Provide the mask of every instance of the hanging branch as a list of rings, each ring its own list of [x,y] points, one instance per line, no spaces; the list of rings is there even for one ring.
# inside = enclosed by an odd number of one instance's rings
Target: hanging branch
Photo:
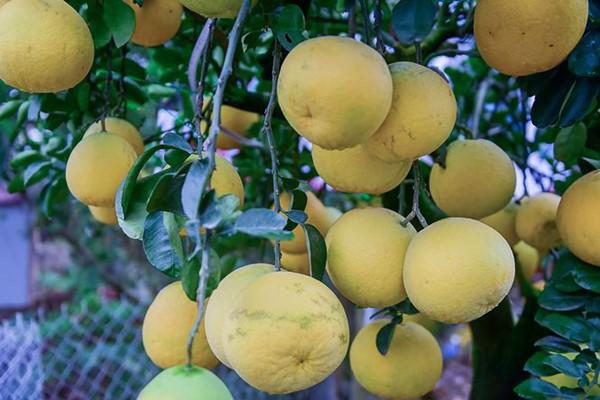
[[[376,47],[379,53],[383,56],[385,55],[385,46],[383,37],[382,26],[382,9],[381,0],[375,0],[374,15],[374,28],[376,36]]]
[[[413,199],[412,210],[409,214],[400,224],[405,227],[413,220],[417,218],[422,227],[424,228],[428,226],[428,224],[425,218],[422,214],[420,210],[420,196],[421,174],[420,165],[418,159],[413,166],[414,181],[413,192]]]
[[[107,117],[109,112],[110,96],[110,91],[112,83],[112,40],[107,46],[107,75],[105,83],[104,94],[103,93],[104,100],[103,111],[102,115],[101,122],[102,131],[106,132],[106,125],[105,121]]]
[[[279,42],[275,39],[273,54],[272,81],[272,87],[268,104],[264,114],[264,123],[262,128],[262,132],[266,137],[268,144],[271,160],[271,171],[273,187],[273,194],[274,210],[277,214],[281,211],[280,196],[278,169],[278,155],[274,140],[271,122],[277,99],[277,85],[280,67],[281,52]],[[274,248],[275,256],[275,267],[276,271],[281,271],[281,245],[279,240],[276,240]]]
[[[213,103],[212,120],[209,131],[207,151],[208,165],[207,177],[204,181],[200,188],[199,198],[202,199],[205,192],[210,183],[210,178],[215,169],[216,145],[217,136],[220,130],[221,110],[226,86],[233,69],[233,65],[234,57],[241,34],[242,28],[250,9],[250,0],[244,0],[229,36],[226,54],[213,99]],[[200,235],[202,247],[201,260],[201,265],[199,275],[199,283],[196,295],[197,307],[197,316],[189,336],[187,345],[188,365],[191,365],[191,359],[193,340],[197,333],[202,320],[204,316],[206,291],[207,284],[210,274],[210,230],[206,229],[206,232]],[[199,146],[198,150],[199,156],[201,151]]]

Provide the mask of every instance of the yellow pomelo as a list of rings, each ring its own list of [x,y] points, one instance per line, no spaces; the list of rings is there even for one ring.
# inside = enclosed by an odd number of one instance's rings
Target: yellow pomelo
[[[474,20],[475,38],[479,52],[489,65],[505,74],[515,76],[523,76],[550,70],[565,60],[577,44],[584,33],[588,17],[588,0],[480,0],[477,5]]]
[[[402,226],[403,217],[391,210],[380,208],[365,208],[353,210],[343,215],[332,227],[326,238],[328,254],[327,271],[336,288],[347,298],[360,307],[368,307],[381,308],[397,304],[406,298],[406,294],[403,283],[403,268],[406,250],[416,231],[412,225]]]
[[[26,92],[39,93],[59,92],[74,87],[86,77],[91,68],[94,58],[94,44],[89,28],[79,14],[64,0],[11,0],[2,6],[0,14],[0,79],[10,86]]]
[[[342,305],[334,293],[321,282],[305,275],[289,272],[278,272],[261,276],[244,289],[233,302],[224,324],[222,334],[225,344],[226,357],[235,371],[251,386],[271,394],[279,394],[299,391],[319,383],[331,374],[343,361],[348,348],[349,338],[348,320]]]
[[[508,293],[513,283],[515,274],[515,262],[511,248],[503,237],[493,229],[479,221],[463,218],[447,218],[433,224],[418,233],[410,243],[405,257],[404,272],[404,283],[408,296],[417,309],[434,320],[446,323],[463,323],[477,319],[496,307]]]
[[[457,111],[457,104],[452,90],[447,82],[436,72],[426,67],[410,62],[399,62],[390,65],[394,88],[394,94],[391,109],[383,124],[366,143],[366,147],[373,155],[387,162],[397,162],[407,160],[413,160],[433,152],[449,137],[456,121]]]
[[[304,210],[308,217],[306,223],[310,224],[316,227],[324,237],[326,235],[331,225],[327,210],[321,201],[312,192],[306,191],[307,201],[305,210]],[[281,247],[282,251],[295,254],[306,253],[307,250],[303,227],[298,226],[292,231],[295,237],[291,240],[281,242]],[[280,199],[281,206],[283,210],[289,210],[291,198],[290,194],[286,192],[281,194]]]
[[[144,141],[138,129],[132,124],[124,119],[109,117],[105,119],[106,131],[112,134],[120,137],[127,141],[134,149],[138,156],[144,152]],[[102,121],[98,121],[91,125],[86,131],[84,135],[84,138],[96,133],[102,132]]]
[[[179,365],[165,370],[152,379],[141,392],[136,400],[233,400],[233,397],[226,386],[215,374],[208,370],[192,366]]]
[[[542,252],[544,252],[560,245],[561,239],[556,222],[557,212],[561,198],[557,195],[552,193],[542,193],[532,197],[524,199],[517,213],[516,220],[516,230],[520,239]]]
[[[329,221],[329,229],[343,214],[341,211],[334,207],[326,207],[328,219]]]
[[[437,322],[431,319],[424,314],[420,313],[411,315],[407,314],[403,315],[403,321],[416,323],[422,326],[432,333],[434,333],[438,331],[441,325]]]
[[[91,214],[95,220],[101,223],[109,225],[115,225],[118,221],[115,209],[114,207],[99,207],[89,206],[89,211],[90,209]]]
[[[491,215],[481,219],[480,221],[493,228],[499,232],[507,241],[512,247],[520,241],[519,237],[517,236],[515,224],[516,222],[516,214],[518,209],[518,205],[512,202],[501,210]]]
[[[521,241],[513,247],[517,262],[523,272],[525,277],[530,280],[533,276],[537,270],[540,264],[540,255],[538,250],[524,242]]]
[[[551,383],[555,386],[559,388],[566,388],[575,389],[579,387],[577,378],[565,375],[566,374],[558,374],[550,376],[541,377],[542,380]],[[600,396],[600,385],[597,384],[590,389],[586,390],[586,394],[592,396]],[[593,378],[593,373],[588,376],[591,381]],[[589,398],[588,396],[584,398]]]
[[[230,308],[235,298],[239,295],[241,291],[259,277],[274,271],[273,265],[265,264],[251,264],[233,271],[220,282],[218,286],[211,295],[211,301],[207,306],[205,316],[206,332],[206,336],[211,349],[217,358],[225,365],[230,366],[225,354],[224,347],[224,343],[222,334],[224,321],[228,317]]]
[[[168,285],[161,290],[148,308],[144,319],[142,331],[144,348],[149,358],[158,366],[162,368],[169,368],[187,362],[187,343],[189,335],[198,314],[197,304],[189,299],[184,292],[180,280]],[[211,369],[215,367],[218,363],[208,344],[205,331],[204,319],[194,339],[192,350],[192,361],[194,365]]]
[[[282,252],[281,263],[282,268],[286,270],[291,272],[300,273],[306,275],[310,275],[310,265],[308,253],[299,253],[297,254]]]
[[[278,86],[278,97],[281,108],[290,125],[301,135],[314,144],[326,149],[341,149],[353,147],[362,143],[372,135],[384,121],[391,107],[393,86],[389,69],[383,57],[369,46],[349,38],[328,36],[306,40],[295,47],[285,59],[281,69]]]
[[[558,209],[557,218],[557,225],[562,241],[576,256],[587,262],[596,266],[600,266],[600,246],[598,241],[600,237],[600,170],[590,173],[579,179],[569,188],[563,196]]]
[[[444,167],[438,163],[433,166],[430,178],[430,189],[433,199],[438,207],[448,215],[455,217],[482,218],[497,212],[506,206],[513,196],[516,184],[516,173],[510,158],[499,146],[488,140],[457,140],[448,146]]]
[[[116,194],[121,183],[126,176],[137,157],[134,149],[127,141],[115,135],[104,133],[89,136],[77,144],[70,155],[66,167],[66,179],[70,192],[84,204],[99,207],[113,207]]]
[[[243,0],[179,0],[182,5],[192,11],[208,18],[235,18],[237,15],[242,5]],[[252,5],[256,4],[259,0],[253,0]]]
[[[380,354],[376,346],[376,339],[378,331],[390,321],[384,320],[378,320],[362,328],[352,343],[350,351],[350,362],[352,371],[359,384],[372,394],[388,399],[411,399],[420,397],[433,390],[441,376],[442,368],[442,352],[436,339],[428,330],[416,323],[406,322],[396,326],[389,350],[385,356]]]
[[[240,201],[240,207],[243,206],[245,198],[243,182],[235,167],[224,157],[216,154],[215,165],[215,169],[211,178],[210,185],[213,190],[215,190],[217,196],[219,197],[232,194],[238,197]],[[198,155],[192,155],[185,161],[188,162],[194,161],[198,159]]]
[[[252,126],[260,120],[260,115],[255,113],[242,110],[227,105],[223,105],[221,109],[221,126],[243,137],[246,137],[249,130]],[[231,149],[240,148],[241,144],[234,139],[227,135],[222,131],[220,131],[217,137],[217,147],[221,149]],[[201,128],[204,132],[207,128],[206,122],[202,121]],[[208,101],[205,101],[205,105],[207,105]]]
[[[410,171],[412,161],[407,161],[396,163],[387,163],[370,154],[363,145],[343,150],[327,150],[315,145],[312,150],[312,157],[316,170],[324,181],[338,191],[352,193],[360,193],[381,194],[391,190],[400,184],[406,177]]]
[[[183,13],[183,8],[177,0],[144,0],[142,8],[132,0],[124,0],[134,10],[136,23],[135,30],[131,39],[132,43],[147,47],[152,47],[162,45],[175,36],[180,26]]]

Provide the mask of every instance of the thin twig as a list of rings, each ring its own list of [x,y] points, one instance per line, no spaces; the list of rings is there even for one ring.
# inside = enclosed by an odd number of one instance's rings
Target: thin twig
[[[277,100],[277,85],[280,67],[281,52],[279,42],[275,40],[273,55],[272,80],[272,87],[268,104],[264,114],[264,123],[262,128],[262,132],[266,137],[268,144],[271,160],[271,171],[273,187],[273,194],[274,210],[277,214],[281,211],[279,181],[278,174],[278,156],[273,135],[272,127],[271,123]],[[281,245],[279,240],[276,239],[274,248],[275,264],[276,271],[281,271]]]
[[[382,28],[382,9],[381,0],[375,0],[374,15],[374,27],[376,38],[376,47],[378,51],[381,55],[385,55],[385,45],[383,37]]]
[[[476,139],[479,135],[480,124],[486,97],[488,90],[490,86],[490,80],[486,77],[481,83],[478,89],[476,96],[476,101],[474,113],[473,118],[473,130],[472,128],[473,135],[473,139]]]
[[[237,142],[243,145],[248,147],[259,148],[264,148],[264,144],[259,141],[251,138],[247,138],[221,125],[221,133],[231,138]]]
[[[103,112],[101,120],[101,125],[103,133],[106,131],[106,125],[105,121],[107,117],[109,112],[110,98],[110,91],[112,84],[112,40],[107,46],[107,74],[104,91],[103,98],[104,96],[104,103]]]
[[[423,228],[429,226],[425,218],[422,214],[420,210],[420,194],[421,174],[419,161],[417,160],[413,166],[414,181],[413,192],[413,199],[412,210],[409,214],[401,223],[402,226],[407,226],[416,217]]]

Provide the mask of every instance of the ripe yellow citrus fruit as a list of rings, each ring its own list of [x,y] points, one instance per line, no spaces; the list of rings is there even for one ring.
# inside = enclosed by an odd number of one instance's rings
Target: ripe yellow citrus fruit
[[[343,215],[332,227],[326,238],[328,253],[327,271],[336,288],[347,298],[360,307],[368,307],[381,308],[397,304],[406,298],[406,294],[403,283],[403,268],[406,250],[416,231],[412,225],[402,226],[403,217],[393,211],[382,208],[365,208],[353,210]]]
[[[556,223],[557,210],[561,199],[558,195],[551,193],[543,193],[524,199],[517,213],[516,220],[516,230],[519,238],[528,244],[543,252],[558,246],[561,242],[561,238]]]
[[[86,23],[77,12],[64,0],[19,0],[8,2],[2,6],[0,15],[0,78],[7,84],[25,92],[40,93],[58,92],[72,88],[84,79],[90,70],[94,59],[94,46],[92,36]]]
[[[164,370],[151,380],[140,393],[136,400],[233,400],[233,397],[223,382],[212,372],[203,368],[181,365]]]
[[[497,306],[508,293],[513,283],[515,274],[515,262],[511,248],[503,237],[493,229],[479,221],[463,218],[447,218],[433,224],[418,233],[410,243],[405,257],[404,272],[404,283],[408,296],[417,309],[434,320],[446,323],[465,323],[479,318]]]
[[[126,0],[126,3],[135,11],[136,26],[131,41],[136,44],[146,47],[152,47],[162,45],[175,36],[180,26],[183,13],[183,8],[177,0],[144,0],[142,8],[131,0]]]
[[[249,130],[252,126],[260,120],[260,115],[255,113],[242,110],[227,105],[223,105],[221,109],[221,126],[243,137],[246,137]],[[221,149],[231,149],[240,148],[241,144],[221,131],[217,137],[217,147]],[[203,131],[207,129],[206,121],[202,120],[201,127]],[[207,105],[209,101],[205,101],[205,105]]]
[[[192,11],[208,18],[235,18],[237,15],[242,5],[243,0],[180,0],[180,3],[187,8]],[[252,5],[256,4],[258,0],[253,0]]]
[[[132,124],[124,119],[109,117],[105,119],[105,127],[107,132],[120,137],[127,141],[134,149],[138,155],[142,154],[144,150],[144,141],[138,129]],[[96,133],[102,132],[102,121],[98,121],[91,125],[86,131],[84,135],[84,138]]]
[[[333,225],[343,214],[341,211],[334,207],[326,207],[328,217],[329,221],[329,227],[333,226]]]
[[[587,262],[596,266],[600,266],[600,247],[597,242],[600,237],[600,170],[592,172],[577,180],[566,192],[563,196],[558,209],[557,218],[557,223],[561,238],[565,245],[578,257]]]
[[[480,221],[493,228],[496,230],[506,239],[510,246],[516,245],[520,240],[516,232],[516,214],[518,209],[518,205],[512,202],[501,210],[491,215],[481,219]]]
[[[477,5],[474,20],[474,31],[478,50],[488,64],[506,75],[523,76],[550,70],[565,60],[583,36],[588,17],[588,0],[480,0]]]
[[[440,347],[435,338],[428,330],[416,323],[406,322],[396,326],[387,355],[381,355],[376,346],[376,337],[380,329],[389,322],[385,320],[378,320],[362,328],[352,343],[350,351],[350,363],[354,376],[361,386],[371,393],[386,399],[409,399],[418,398],[433,390],[441,375],[442,369],[442,353]]]
[[[215,190],[217,196],[219,197],[232,194],[238,197],[240,201],[240,207],[243,206],[245,198],[242,180],[236,169],[226,158],[216,154],[215,163],[215,170],[211,178],[210,184],[211,188]],[[185,161],[188,162],[194,161],[198,159],[198,155],[192,155]]]
[[[115,209],[114,207],[99,207],[89,206],[89,209],[94,219],[102,224],[113,225],[117,224],[118,221]]]
[[[137,157],[134,149],[129,143],[120,137],[106,133],[89,135],[77,144],[69,157],[66,167],[66,179],[70,192],[84,204],[99,207],[113,207],[116,194],[121,183],[126,176]]]
[[[430,177],[430,189],[433,199],[438,207],[448,215],[455,217],[483,218],[499,211],[508,204],[514,193],[516,182],[516,173],[510,158],[499,146],[487,140],[457,140],[448,146],[444,165],[434,164]]]
[[[524,275],[527,279],[531,279],[537,270],[540,264],[540,255],[538,250],[524,242],[521,241],[513,247],[514,252],[518,263]]]
[[[438,331],[441,325],[437,322],[431,319],[424,314],[420,313],[411,315],[407,314],[403,315],[403,321],[416,323],[422,326],[432,333],[434,333]]]
[[[360,193],[381,194],[391,190],[400,184],[406,177],[410,171],[412,161],[405,161],[397,163],[387,163],[370,154],[363,145],[343,150],[327,150],[315,145],[312,150],[312,156],[315,167],[318,173],[324,181],[338,191],[352,193]]]
[[[362,143],[372,135],[384,121],[391,107],[393,86],[390,72],[386,63],[382,56],[367,45],[349,38],[325,36],[307,40],[295,47],[285,59],[281,69],[278,86],[278,97],[281,108],[290,125],[301,135],[314,144],[326,149],[343,149],[356,146]]]
[[[187,343],[189,335],[198,314],[197,304],[189,299],[184,292],[180,280],[168,285],[161,290],[148,308],[144,319],[142,331],[144,348],[149,358],[158,366],[162,368],[169,368],[187,362]],[[194,339],[192,350],[192,361],[194,365],[211,369],[215,367],[218,363],[208,344],[205,331],[204,319]]]
[[[307,201],[305,212],[308,217],[306,223],[310,224],[316,227],[324,237],[326,235],[331,225],[327,210],[321,201],[311,192],[306,191]],[[303,228],[301,226],[297,226],[293,231],[294,237],[292,240],[282,241],[281,246],[282,251],[289,253],[297,254],[306,253],[307,249]],[[281,194],[280,199],[280,203],[283,210],[289,210],[290,206],[291,198],[290,194],[286,192]]]
[[[366,143],[367,148],[373,155],[387,162],[397,162],[407,160],[413,160],[433,152],[449,137],[456,121],[457,109],[456,100],[452,90],[449,85],[438,73],[424,66],[410,62],[399,62],[390,65],[394,88],[394,92],[391,110],[383,124]]]
[[[299,253],[297,254],[282,252],[281,263],[282,268],[287,271],[304,274],[305,275],[310,275],[310,263],[308,253]]]
[[[289,393],[305,389],[319,383],[332,373],[342,362],[348,349],[349,337],[348,321],[342,305],[334,293],[321,282],[305,275],[289,272],[279,272],[263,275],[245,288],[233,302],[223,327],[222,335],[227,359],[237,374],[253,387],[271,394]]]
[[[228,318],[231,305],[241,291],[255,280],[264,275],[274,271],[273,265],[265,264],[251,264],[233,271],[220,282],[218,286],[211,295],[211,301],[207,306],[205,315],[206,331],[206,336],[211,349],[217,358],[225,365],[230,366],[224,351],[224,343],[222,334],[224,321]]]

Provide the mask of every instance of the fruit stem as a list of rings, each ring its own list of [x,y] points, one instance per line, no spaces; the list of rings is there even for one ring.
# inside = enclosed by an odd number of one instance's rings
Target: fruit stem
[[[271,122],[277,101],[277,84],[279,75],[281,58],[281,51],[279,41],[275,40],[273,52],[272,83],[272,87],[268,104],[264,113],[264,121],[262,129],[262,133],[267,139],[269,151],[271,159],[271,170],[273,189],[273,194],[274,210],[277,214],[281,211],[280,194],[278,170],[278,156],[273,134]],[[276,271],[281,271],[281,241],[276,239],[274,247],[274,263]]]
[[[429,225],[420,210],[420,197],[421,173],[419,161],[417,160],[413,166],[414,183],[413,190],[413,199],[412,210],[409,214],[400,224],[405,227],[413,220],[417,218],[423,229]]]

